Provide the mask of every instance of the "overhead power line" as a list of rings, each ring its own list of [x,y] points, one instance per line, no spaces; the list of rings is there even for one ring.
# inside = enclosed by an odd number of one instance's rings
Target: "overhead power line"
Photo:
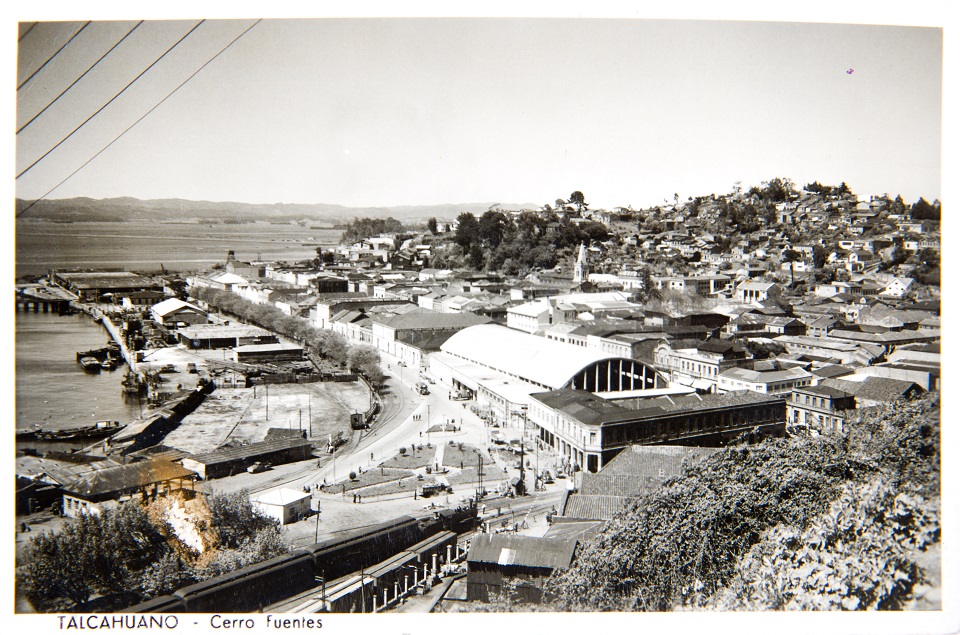
[[[125,40],[145,21],[141,20],[116,43],[85,71],[55,98],[22,126],[17,131],[18,134],[32,123],[74,86]]]
[[[57,189],[99,156],[155,110],[206,67],[262,21],[262,18],[257,20],[208,60],[148,111],[118,135],[94,155],[56,185],[34,201],[16,215],[17,219],[40,201]]]
[[[17,89],[18,91],[31,80],[51,61],[75,39],[91,22],[89,21],[84,23],[78,31],[71,36],[67,42],[63,45],[26,79],[18,85]]]
[[[16,176],[17,180],[35,166],[70,138],[91,120],[118,98],[132,85],[159,62],[177,46],[182,42],[202,24],[206,20],[201,20],[182,37],[146,68],[142,71],[122,89],[96,111],[88,117],[77,127],[55,145],[47,151]]]
[[[19,36],[18,41],[19,42],[23,40],[33,29],[37,26],[38,22],[35,22],[31,24],[31,25],[23,34]]]

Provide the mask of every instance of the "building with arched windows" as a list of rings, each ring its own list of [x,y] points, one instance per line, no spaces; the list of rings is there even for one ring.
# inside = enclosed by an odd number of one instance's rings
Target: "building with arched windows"
[[[520,416],[529,403],[528,396],[532,393],[567,388],[596,393],[632,393],[667,390],[667,381],[651,365],[638,360],[559,342],[527,334],[495,324],[484,324],[466,328],[449,338],[430,358],[430,371],[435,377],[459,390],[470,390],[477,396],[478,405],[488,410],[495,420],[508,423]]]

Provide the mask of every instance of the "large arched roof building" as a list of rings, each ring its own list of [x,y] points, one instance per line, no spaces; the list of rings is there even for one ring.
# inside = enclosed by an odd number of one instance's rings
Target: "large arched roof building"
[[[432,370],[472,389],[478,389],[473,383],[481,378],[471,378],[467,365],[484,370],[474,374],[485,374],[490,371],[548,390],[570,388],[592,392],[616,392],[663,388],[668,384],[652,366],[638,360],[606,354],[600,351],[554,341],[497,325],[485,324],[466,328],[449,338],[441,347],[441,352],[431,358]]]

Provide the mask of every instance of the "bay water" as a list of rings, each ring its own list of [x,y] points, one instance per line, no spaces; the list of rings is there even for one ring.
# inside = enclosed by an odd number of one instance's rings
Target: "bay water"
[[[124,395],[120,383],[125,371],[121,365],[117,370],[92,373],[84,371],[76,359],[76,352],[104,347],[109,342],[109,333],[86,314],[64,316],[27,312],[17,312],[15,321],[16,349],[15,378],[16,428],[20,430],[38,426],[50,430],[92,425],[101,420],[116,420],[127,424],[140,415],[140,407],[137,398]]]

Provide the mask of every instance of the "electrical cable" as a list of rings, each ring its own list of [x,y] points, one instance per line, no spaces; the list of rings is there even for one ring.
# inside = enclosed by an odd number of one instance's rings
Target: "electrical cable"
[[[19,36],[18,41],[19,42],[23,40],[33,29],[35,27],[40,23],[38,22],[34,22],[23,34]]]
[[[91,22],[88,21],[75,33],[71,36],[67,42],[63,45],[38,68],[17,87],[18,91],[31,80],[51,61],[75,39]]]
[[[118,135],[99,151],[51,189],[34,201],[14,217],[18,218],[44,198],[57,189],[94,160],[156,109],[206,67],[262,21],[262,18],[257,20],[224,47],[200,67],[166,96],[132,124]]]
[[[18,179],[59,147],[120,96],[154,66],[158,63],[177,46],[182,42],[202,24],[206,20],[201,20],[158,58],[142,71],[122,89],[96,111],[88,117],[70,133],[36,160],[24,170],[17,174],[16,179]]]
[[[17,131],[17,135],[26,128],[56,102],[67,92],[81,80],[106,57],[115,49],[145,21],[141,20],[125,35],[75,80],[55,98],[21,127]]]

